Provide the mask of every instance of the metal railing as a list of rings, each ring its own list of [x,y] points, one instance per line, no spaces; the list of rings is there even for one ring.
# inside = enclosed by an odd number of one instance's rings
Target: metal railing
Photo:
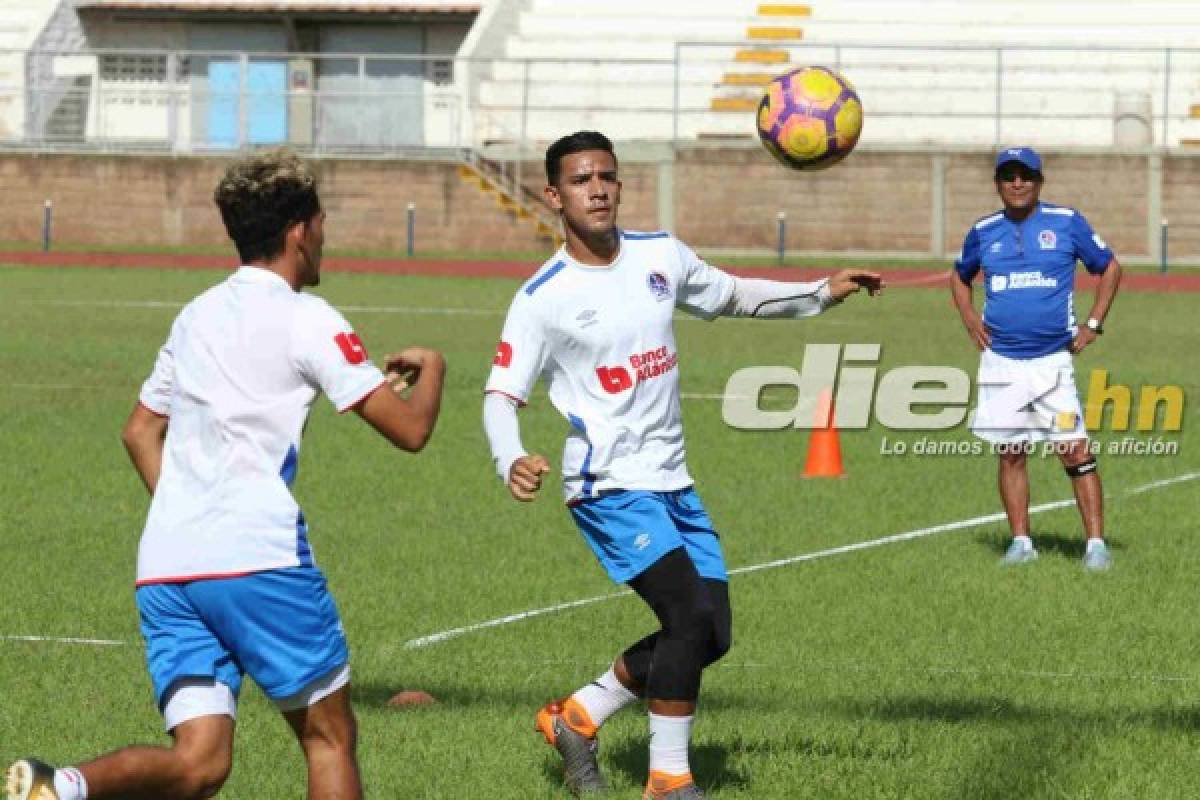
[[[1017,140],[1046,145],[1173,147],[1200,137],[1200,119],[1192,116],[1200,102],[1200,49],[1094,48],[777,44],[734,42],[679,42],[668,59],[542,59],[474,61],[441,57],[313,53],[269,53],[100,50],[84,52],[0,51],[0,146],[27,148],[207,152],[282,143],[318,153],[396,154],[448,149],[508,147],[515,169],[546,141],[583,126],[606,130],[615,138],[682,142],[708,137],[752,137],[755,117],[748,110],[762,89],[754,83],[797,64],[820,63],[836,67],[856,85],[865,107],[864,143],[992,146]],[[786,64],[746,64],[739,54],[769,50],[786,53]]]

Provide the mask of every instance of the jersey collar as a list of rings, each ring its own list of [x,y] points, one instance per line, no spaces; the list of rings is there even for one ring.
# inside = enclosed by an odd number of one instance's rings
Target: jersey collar
[[[276,273],[268,269],[262,267],[250,265],[242,265],[234,272],[233,279],[243,282],[260,283],[266,283],[279,282],[286,286],[290,289],[291,287],[285,279]]]

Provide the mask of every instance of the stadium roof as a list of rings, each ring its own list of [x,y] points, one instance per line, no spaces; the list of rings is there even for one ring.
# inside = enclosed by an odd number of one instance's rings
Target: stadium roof
[[[419,13],[473,14],[480,12],[481,3],[477,2],[442,2],[438,0],[76,0],[76,8],[92,9],[189,12],[320,13],[386,14]]]

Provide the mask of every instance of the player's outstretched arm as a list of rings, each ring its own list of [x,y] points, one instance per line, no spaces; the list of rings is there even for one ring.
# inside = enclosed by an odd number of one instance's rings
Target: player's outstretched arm
[[[797,319],[816,315],[864,288],[873,296],[882,291],[883,281],[878,273],[857,269],[847,269],[821,280],[808,283],[792,283],[758,279],[734,278],[733,292],[722,315],[740,317]]]
[[[865,289],[871,297],[881,293],[884,287],[884,282],[882,277],[879,273],[863,269],[851,268],[837,272],[829,278],[829,290],[834,302],[840,302],[850,295]]]
[[[370,424],[394,445],[409,452],[418,452],[424,448],[432,434],[439,414],[446,366],[443,356],[435,350],[413,347],[385,357],[385,371],[387,385],[369,395],[356,410]],[[406,396],[401,394],[410,387],[411,391]]]
[[[150,493],[154,493],[161,470],[163,448],[168,425],[168,418],[154,413],[139,402],[131,413],[122,431],[122,441],[136,470]]]

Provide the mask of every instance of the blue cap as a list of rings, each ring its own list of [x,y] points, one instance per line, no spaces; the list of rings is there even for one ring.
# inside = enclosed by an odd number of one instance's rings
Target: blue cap
[[[1042,160],[1038,153],[1029,147],[1016,147],[1003,149],[997,155],[995,168],[999,170],[1005,163],[1018,162],[1031,170],[1040,173],[1042,168]]]

